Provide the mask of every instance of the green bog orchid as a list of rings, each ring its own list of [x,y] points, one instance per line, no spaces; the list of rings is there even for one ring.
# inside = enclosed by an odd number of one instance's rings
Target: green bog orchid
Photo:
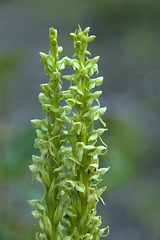
[[[75,55],[71,58],[65,57],[60,60],[59,56],[63,49],[57,42],[57,31],[53,28],[49,28],[49,39],[51,48],[48,54],[40,52],[40,58],[43,65],[45,74],[49,76],[49,83],[39,85],[43,92],[39,94],[39,100],[45,113],[45,118],[41,120],[37,119],[31,120],[32,124],[36,129],[37,137],[35,140],[34,147],[40,149],[40,156],[33,155],[33,164],[28,166],[37,180],[44,184],[44,193],[41,200],[33,199],[28,202],[37,209],[31,213],[39,223],[40,230],[36,233],[35,240],[98,240],[102,237],[107,236],[109,232],[109,227],[99,229],[101,222],[101,217],[97,216],[96,207],[99,199],[104,203],[101,195],[107,187],[98,188],[98,183],[102,181],[102,177],[110,168],[99,168],[99,155],[104,155],[107,151],[107,146],[100,137],[106,130],[106,126],[101,117],[106,111],[105,107],[101,108],[98,98],[102,93],[102,91],[97,91],[93,92],[94,86],[100,86],[103,81],[103,77],[92,78],[93,74],[98,73],[98,64],[99,56],[92,58],[87,57],[86,55],[91,55],[86,46],[96,38],[93,35],[89,36],[89,27],[83,31],[80,28],[70,35],[74,42]],[[73,69],[74,73],[71,75],[61,75],[61,71],[69,64]],[[70,82],[69,90],[63,91],[62,78]],[[94,124],[95,120],[100,120],[104,128],[95,129]],[[98,138],[103,146],[96,146]]]

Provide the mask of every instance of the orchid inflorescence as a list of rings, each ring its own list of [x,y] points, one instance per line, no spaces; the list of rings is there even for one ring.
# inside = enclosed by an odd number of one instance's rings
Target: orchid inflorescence
[[[91,91],[96,86],[100,86],[103,81],[103,77],[90,78],[96,73],[98,73],[98,64],[99,56],[90,59],[85,55],[91,55],[87,48],[87,44],[91,42],[96,38],[92,35],[88,35],[90,29],[88,26],[83,32],[79,26],[79,29],[69,35],[73,38],[75,53],[72,59],[67,57],[59,59],[59,55],[63,49],[57,42],[57,30],[53,28],[49,28],[49,39],[51,48],[48,54],[40,52],[40,58],[43,65],[45,74],[49,75],[50,81],[39,86],[44,92],[39,94],[39,100],[46,115],[45,119],[40,120],[38,119],[31,120],[33,126],[36,128],[37,137],[35,140],[34,147],[40,149],[40,156],[33,155],[33,164],[28,166],[37,180],[44,184],[44,193],[41,200],[34,199],[29,201],[30,205],[38,207],[32,214],[37,220],[42,232],[37,232],[35,238],[37,240],[98,240],[102,237],[107,236],[109,232],[109,227],[99,229],[101,222],[101,217],[96,215],[96,206],[99,199],[104,203],[101,195],[107,187],[97,188],[98,183],[102,181],[102,177],[110,168],[99,168],[99,161],[98,156],[106,153],[107,147],[100,136],[106,129],[106,125],[100,117],[107,111],[105,107],[101,108],[98,98],[102,93],[102,91]],[[75,74],[69,75],[61,75],[61,71],[68,65],[72,66]],[[68,90],[62,91],[62,78],[70,81],[70,86]],[[100,120],[104,128],[94,129],[94,121]],[[98,139],[102,142],[102,146],[95,146]],[[61,104],[65,101],[67,105]]]

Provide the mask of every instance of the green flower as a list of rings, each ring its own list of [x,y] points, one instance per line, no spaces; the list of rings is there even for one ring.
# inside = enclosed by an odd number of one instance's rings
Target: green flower
[[[70,34],[74,42],[75,53],[72,59],[67,57],[60,59],[58,55],[62,52],[63,48],[58,46],[57,37],[57,30],[50,28],[49,33],[49,39],[51,48],[48,54],[40,52],[40,59],[44,67],[45,74],[49,75],[49,82],[39,86],[43,92],[39,94],[39,101],[42,105],[46,117],[42,120],[38,119],[31,120],[32,125],[36,128],[37,137],[35,140],[34,147],[39,149],[40,156],[32,155],[33,163],[29,167],[36,179],[44,184],[44,193],[41,200],[32,199],[28,202],[37,208],[32,214],[38,222],[41,232],[37,232],[35,238],[37,240],[43,239],[48,240],[98,240],[109,233],[109,228],[98,229],[101,224],[101,217],[97,215],[96,206],[100,199],[105,204],[101,196],[106,187],[98,189],[98,183],[102,181],[102,177],[110,168],[99,168],[99,155],[104,155],[107,151],[107,147],[100,136],[108,129],[104,128],[94,129],[94,122],[99,119],[105,128],[106,125],[101,117],[106,111],[105,107],[101,108],[98,98],[102,93],[102,91],[97,91],[93,92],[94,86],[100,86],[103,81],[103,77],[91,78],[95,73],[98,73],[98,64],[99,56],[89,59],[86,54],[91,55],[86,46],[96,38],[93,35],[89,36],[89,27],[82,31],[80,27],[75,32]],[[74,74],[61,76],[61,72],[67,64],[73,67]],[[61,78],[71,82],[69,89],[64,91]],[[103,146],[97,146],[96,143],[99,138]],[[63,106],[64,100],[67,105]]]

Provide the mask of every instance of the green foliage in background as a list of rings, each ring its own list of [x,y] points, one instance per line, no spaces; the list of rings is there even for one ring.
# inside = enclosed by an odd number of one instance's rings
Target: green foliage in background
[[[23,57],[24,57],[23,52],[22,52],[18,49],[14,49],[7,53],[0,55],[0,82],[5,81],[8,79],[10,74],[17,65],[22,61]]]

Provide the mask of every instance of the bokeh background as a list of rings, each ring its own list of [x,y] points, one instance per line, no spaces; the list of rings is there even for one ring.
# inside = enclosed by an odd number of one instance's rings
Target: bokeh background
[[[44,115],[38,100],[38,95],[40,91],[39,84],[49,80],[43,73],[43,67],[39,60],[39,51],[49,52],[48,29],[52,26],[58,29],[58,43],[64,47],[63,55],[72,56],[74,52],[69,33],[75,31],[79,23],[83,29],[88,26],[92,27],[90,33],[97,36],[96,40],[88,46],[93,56],[100,55],[99,67],[100,75],[105,77],[102,87],[104,93],[100,98],[101,106],[107,106],[108,110],[104,118],[107,124],[108,132],[104,134],[103,138],[108,145],[108,154],[101,158],[101,166],[110,166],[111,168],[104,178],[107,189],[103,196],[107,205],[105,207],[99,202],[98,211],[102,215],[103,223],[101,227],[110,226],[109,240],[160,240],[160,163],[159,159],[160,153],[159,141],[160,127],[159,121],[160,99],[160,0],[78,0],[45,0],[11,0],[0,0],[0,240],[24,240],[33,239],[37,228],[32,226],[35,222],[30,213],[33,210],[26,201],[33,198],[41,197],[43,189],[36,184],[32,185],[32,175],[27,166],[32,163],[31,156],[35,151],[33,147],[35,132],[30,123],[30,119],[43,117]]]

